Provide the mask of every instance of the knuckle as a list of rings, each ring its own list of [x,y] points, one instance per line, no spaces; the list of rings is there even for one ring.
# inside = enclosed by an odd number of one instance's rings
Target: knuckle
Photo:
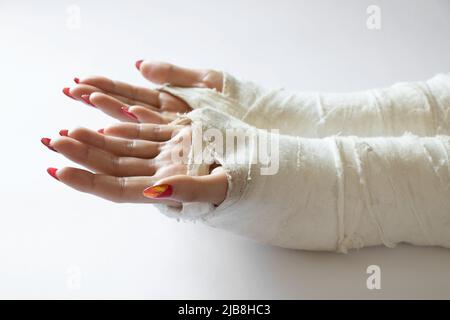
[[[88,130],[86,128],[79,126],[72,129],[70,131],[70,135],[75,138],[81,138],[85,136],[88,132]]]
[[[136,100],[137,96],[138,96],[138,92],[139,92],[137,87],[131,86],[130,88],[131,98],[132,100]]]
[[[112,173],[115,173],[119,171],[121,166],[122,159],[123,158],[112,155],[110,155],[110,169]]]
[[[162,81],[168,83],[170,79],[172,74],[173,74],[174,69],[174,65],[169,63],[161,63],[160,66],[164,70],[165,76],[163,77],[164,81]]]
[[[107,96],[102,92],[97,91],[93,92],[89,95],[89,100],[92,102],[90,103],[98,104],[102,102],[102,97],[103,97]]]
[[[119,177],[118,180],[118,186],[117,195],[115,200],[117,203],[121,203],[125,202],[125,197],[127,186],[127,179],[126,179],[123,177]]]
[[[92,177],[92,179],[90,181],[90,191],[96,194],[97,194],[99,190],[98,189],[98,180],[97,178],[98,176],[94,174]]]
[[[158,168],[158,166],[157,161],[154,159],[148,159],[147,161],[149,173],[149,175],[154,175],[156,172]]]
[[[165,143],[166,142],[155,142],[155,148],[156,154],[160,154],[164,147]]]
[[[92,156],[92,147],[88,146],[87,147],[86,145],[85,150],[83,157],[84,155],[84,159],[87,163],[88,162],[91,160]]]
[[[136,133],[136,135],[135,136],[140,139],[143,137],[143,125],[140,123],[139,123],[135,125]]]
[[[132,139],[131,139],[127,141],[126,141],[124,145],[124,150],[123,150],[125,154],[133,154],[133,152],[136,146],[136,140]]]
[[[156,138],[157,137],[159,136],[162,131],[162,127],[159,125],[156,124],[151,127],[152,133],[152,137]]]
[[[214,88],[217,86],[219,79],[220,75],[217,71],[213,70],[207,70],[203,75],[201,81],[206,87],[210,88]]]

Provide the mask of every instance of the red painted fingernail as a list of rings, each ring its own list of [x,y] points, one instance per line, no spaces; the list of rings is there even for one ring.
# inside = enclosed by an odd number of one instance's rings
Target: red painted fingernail
[[[90,100],[90,96],[89,94],[87,95],[82,95],[81,98],[85,103],[91,106],[96,108],[96,107]]]
[[[60,136],[68,136],[68,130],[67,129],[63,129],[59,131]]]
[[[47,169],[48,174],[52,176],[54,178],[59,181],[59,179],[56,174],[56,173],[58,169],[57,168],[53,168],[51,167]]]
[[[136,61],[135,65],[138,70],[140,70],[140,67],[143,61],[144,60],[140,60]]]
[[[76,77],[73,79],[76,84],[79,84],[80,80],[78,77]]]
[[[53,151],[57,152],[57,150],[56,150],[50,145],[51,139],[49,138],[42,138],[41,141],[46,147]]]
[[[70,89],[69,87],[65,87],[64,89],[63,87],[63,93],[67,96],[75,100],[76,100],[70,93]]]
[[[167,184],[160,184],[162,185],[157,185],[146,188],[143,192],[143,195],[150,198],[164,198],[169,197],[173,194],[173,189],[171,185]]]
[[[123,113],[130,118],[136,120],[138,120],[137,116],[135,115],[131,112],[130,112],[128,107],[123,107],[121,108],[122,112]]]
[[[99,132],[97,133],[104,134],[104,128],[102,128],[96,131]]]

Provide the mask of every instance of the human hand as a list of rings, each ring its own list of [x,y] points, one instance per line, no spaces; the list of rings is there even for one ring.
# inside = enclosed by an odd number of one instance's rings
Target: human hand
[[[185,113],[192,110],[186,102],[166,92],[133,85],[100,76],[94,76],[81,79],[75,78],[76,85],[72,88],[64,88],[63,92],[71,98],[82,101],[121,121],[146,123],[167,124],[176,118],[178,113]],[[204,70],[184,68],[167,63],[145,61],[139,60],[135,65],[144,78],[155,84],[168,84],[183,87],[199,87],[215,89],[222,92],[223,76],[221,72],[208,69]]]
[[[49,168],[48,171],[54,178],[79,191],[89,193],[116,202],[149,203],[163,203],[173,206],[180,206],[182,202],[208,202],[219,205],[225,198],[227,187],[226,175],[221,167],[213,166],[209,175],[195,177],[186,175],[187,171],[187,158],[190,149],[191,127],[182,125],[166,125],[119,123],[104,129],[104,134],[84,128],[77,128],[73,130],[61,130],[59,138],[52,140],[48,138],[41,139],[44,145],[92,171],[69,167],[59,169]]]

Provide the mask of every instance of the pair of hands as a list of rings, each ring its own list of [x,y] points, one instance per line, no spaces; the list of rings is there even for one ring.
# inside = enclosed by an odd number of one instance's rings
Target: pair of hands
[[[136,86],[102,77],[96,76],[82,79],[74,78],[76,85],[71,88],[64,88],[63,92],[71,98],[87,104],[123,122],[96,131],[81,127],[71,130],[60,130],[60,137],[53,139],[45,138],[41,140],[48,148],[83,166],[91,171],[70,167],[48,169],[49,174],[58,180],[79,191],[89,193],[116,202],[151,203],[158,202],[177,207],[183,202],[208,202],[218,205],[224,200],[227,189],[227,178],[221,167],[215,167],[209,175],[198,177],[186,176],[186,161],[174,161],[173,153],[182,154],[185,159],[189,150],[183,150],[183,142],[190,138],[191,132],[190,127],[169,124],[180,113],[190,112],[191,108],[184,101],[165,92]],[[137,69],[148,80],[157,84],[169,84],[182,87],[205,87],[222,91],[222,73],[211,70],[199,70],[183,68],[167,63],[150,62],[139,60],[136,64]]]

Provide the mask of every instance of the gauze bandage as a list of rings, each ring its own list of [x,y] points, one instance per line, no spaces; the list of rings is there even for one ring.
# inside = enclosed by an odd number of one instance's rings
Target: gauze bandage
[[[210,89],[200,88],[174,88],[166,87],[162,89],[173,93],[183,99],[194,109],[208,106],[217,109],[257,128],[276,128],[283,134],[307,137],[324,137],[337,134],[342,135],[371,136],[398,136],[408,132],[421,136],[433,136],[437,134],[450,134],[450,74],[440,74],[424,82],[398,83],[388,88],[349,93],[323,93],[305,92],[293,93],[282,90],[267,90],[251,82],[241,81],[224,72],[223,94]]]
[[[428,137],[419,137],[409,134],[398,137],[369,138],[333,136],[321,139],[297,137],[269,133],[255,128],[216,109],[206,107],[195,110],[185,116],[192,124],[192,145],[187,174],[194,175],[207,174],[209,165],[205,162],[213,159],[221,163],[228,177],[228,192],[225,201],[217,207],[202,203],[185,203],[180,211],[160,206],[166,214],[184,220],[202,221],[206,224],[274,245],[290,248],[313,250],[327,250],[345,252],[349,249],[382,244],[391,247],[400,242],[405,242],[417,245],[434,245],[450,247],[450,171],[449,166],[450,138],[446,136]],[[222,145],[233,144],[230,140],[237,140],[232,133],[240,132],[245,136],[244,143],[237,143],[230,153]],[[194,153],[195,145],[203,151],[201,160]],[[259,140],[266,140],[266,148]],[[269,163],[263,153],[269,154]]]

